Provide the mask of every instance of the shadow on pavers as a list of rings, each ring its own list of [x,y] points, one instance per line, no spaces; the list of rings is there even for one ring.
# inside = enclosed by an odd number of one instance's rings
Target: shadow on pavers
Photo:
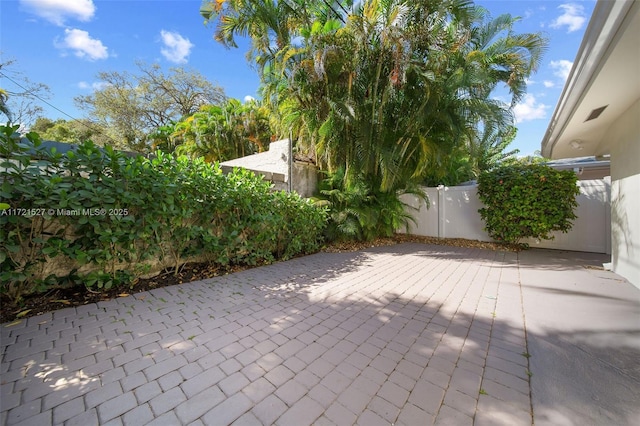
[[[483,319],[464,313],[457,313],[451,321],[435,303],[417,303],[392,290],[378,297],[320,302],[310,298],[311,290],[351,274],[366,273],[368,263],[376,254],[398,256],[419,251],[426,261],[432,255],[458,262],[481,255],[491,260],[493,252],[445,250],[441,247],[407,244],[355,253],[323,253],[199,282],[164,288],[96,304],[62,310],[31,318],[16,326],[2,328],[2,399],[0,403],[0,423],[10,425],[26,420],[36,424],[40,418],[59,423],[69,420],[103,423],[147,405],[155,419],[177,412],[191,394],[188,390],[198,376],[220,370],[219,365],[241,347],[239,337],[225,338],[231,334],[224,327],[252,316],[266,322],[262,331],[283,341],[294,340],[290,331],[309,317],[322,314],[322,321],[333,318],[339,325],[353,319],[376,330],[386,329],[392,337],[379,352],[387,351],[388,356],[414,354],[415,370],[401,372],[416,379],[428,368],[445,369],[449,366],[442,361],[455,356],[457,349],[448,348],[441,331],[450,339],[466,339],[479,360],[475,367],[484,368],[488,346],[495,344],[499,349],[519,347],[520,332],[499,318]],[[505,373],[518,369],[517,379],[528,385],[530,371],[535,400],[538,388],[542,392],[534,406],[535,423],[578,424],[634,424],[638,413],[637,348],[631,343],[627,353],[623,347],[615,348],[615,362],[606,361],[612,356],[610,342],[585,335],[550,333],[528,330],[529,358],[523,357],[519,364],[503,358]],[[332,390],[336,399],[351,386],[355,367],[361,373],[372,367],[372,361],[358,365],[354,360],[345,360],[334,367],[337,373],[317,376],[318,383]],[[508,420],[511,413],[522,408],[518,398],[490,392],[480,395],[483,384],[467,383],[476,389],[484,407]],[[186,359],[174,386],[153,375],[155,366],[176,359]],[[431,424],[447,396],[446,391],[457,366],[436,384],[443,389],[437,407],[424,418],[425,424]],[[183,424],[201,418],[206,423],[218,402],[201,413],[194,409],[180,414]],[[244,411],[215,417],[222,424],[229,424],[253,408],[249,407]],[[606,331],[628,339],[634,342],[638,331],[613,329]],[[344,346],[373,344],[371,338],[354,344],[348,337],[350,330],[342,328]],[[403,412],[388,412],[389,423],[403,424]],[[408,400],[416,402],[423,398],[416,390],[408,390]],[[110,412],[103,409],[105,402],[122,399]],[[528,386],[521,392],[513,389],[513,395],[529,398]],[[567,262],[557,266],[557,270],[571,271],[573,267]],[[384,384],[396,370],[381,372]],[[575,345],[576,351],[567,356],[566,344]],[[422,330],[405,328],[410,322],[414,328],[421,321],[424,325]],[[581,411],[580,417],[568,417],[572,411]],[[482,334],[492,333],[488,344]],[[239,327],[254,332],[248,323]],[[544,380],[544,387],[537,388],[537,380]],[[211,381],[209,387],[221,386],[219,382]],[[501,370],[500,356],[494,369]],[[420,365],[420,357],[426,360],[425,366]],[[511,264],[504,263],[501,267],[512,268]],[[575,375],[576,381],[564,380]]]

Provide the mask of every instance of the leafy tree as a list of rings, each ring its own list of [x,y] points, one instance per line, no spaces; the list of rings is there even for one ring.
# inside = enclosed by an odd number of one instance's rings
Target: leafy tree
[[[543,157],[542,158],[541,152],[540,150],[536,150],[531,156],[531,154],[526,156],[520,157],[515,160],[516,163],[525,164],[543,164],[545,163],[549,160]]]
[[[135,75],[124,72],[102,72],[97,75],[102,84],[102,88],[87,96],[77,97],[75,101],[79,107],[87,112],[89,116],[107,130],[107,135],[118,147],[131,149],[141,152],[149,151],[148,134],[197,111],[201,106],[220,102],[225,98],[222,89],[213,85],[197,72],[180,68],[172,68],[168,74],[163,73],[158,64],[148,65],[139,63],[140,74]]]
[[[12,88],[11,89],[7,86],[0,88],[0,113],[6,116],[9,122],[20,124],[24,128],[28,128],[43,111],[41,103],[50,97],[50,90],[48,86],[42,83],[35,83],[30,80],[21,72],[15,69],[16,65],[16,60],[8,60],[0,64],[0,76],[6,78]]]
[[[86,119],[69,121],[62,119],[53,120],[43,117],[39,117],[31,127],[30,130],[39,134],[43,140],[51,140],[60,142],[77,143],[81,143],[90,140],[100,146],[108,145],[112,142],[105,134],[106,130],[100,127],[98,123],[94,123]]]

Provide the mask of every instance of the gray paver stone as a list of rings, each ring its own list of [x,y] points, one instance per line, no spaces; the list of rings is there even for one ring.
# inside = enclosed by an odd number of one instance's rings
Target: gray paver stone
[[[249,412],[246,413],[242,415],[242,416],[232,423],[232,426],[263,426],[263,424],[253,413]]]
[[[306,396],[298,401],[277,420],[276,424],[281,426],[298,425],[309,425],[313,424],[314,420],[322,414],[324,410],[320,404],[308,396]]]
[[[97,412],[95,407],[77,415],[66,421],[65,426],[81,426],[94,425],[98,425],[99,423]]]
[[[30,417],[40,414],[41,410],[42,403],[41,399],[37,399],[24,404],[10,410],[8,416],[8,422],[12,424],[20,422]]]
[[[388,426],[389,424],[388,422],[377,414],[370,410],[366,410],[358,417],[357,424],[361,426]]]
[[[156,417],[151,421],[144,426],[171,426],[180,424],[179,420],[173,411],[169,411],[158,417]]]
[[[269,381],[262,377],[256,380],[243,388],[242,391],[246,395],[255,403],[259,402],[269,395],[273,393],[276,389]]]
[[[363,411],[371,399],[371,397],[356,387],[351,385],[343,392],[337,398],[339,402],[357,416]]]
[[[477,397],[482,379],[482,376],[470,371],[456,367],[453,374],[449,386],[449,390],[454,389],[470,396]]]
[[[274,395],[269,395],[259,403],[252,408],[252,413],[265,425],[270,425],[287,410],[286,404]]]
[[[436,415],[445,396],[445,390],[431,383],[424,380],[419,380],[411,392],[409,398],[409,402],[421,409],[432,414]]]
[[[190,397],[175,408],[175,413],[182,423],[186,424],[199,418],[226,398],[220,389],[214,386]]]
[[[53,420],[55,424],[62,424],[67,420],[71,418],[84,412],[85,408],[84,401],[82,397],[77,397],[70,400],[53,408]]]
[[[338,402],[334,402],[325,412],[324,410],[324,415],[334,423],[337,424],[354,424],[357,418],[357,416]]]
[[[496,369],[489,367],[485,369],[484,377],[504,386],[514,389],[526,395],[530,394],[529,393],[529,385],[528,381],[524,380],[519,377]]]
[[[532,424],[531,412],[526,410],[516,409],[512,406],[494,398],[489,395],[480,395],[478,402],[476,414],[474,420],[474,424],[480,426],[501,424],[519,426],[528,426]]]
[[[283,401],[290,407],[303,396],[307,393],[307,389],[302,385],[293,379],[288,381],[277,389],[274,394],[280,398]]]
[[[429,425],[433,424],[435,419],[435,415],[429,413],[410,403],[406,403],[399,415],[395,424],[399,426]]]
[[[290,380],[295,375],[292,371],[283,365],[279,365],[268,372],[264,375],[264,378],[271,382],[274,386],[278,387]]]
[[[113,382],[106,385],[96,389],[90,392],[85,395],[85,403],[87,408],[92,408],[120,395],[123,393],[121,386],[119,382]]]
[[[187,363],[186,359],[180,355],[178,355],[160,362],[147,368],[143,371],[148,380],[155,380],[162,376],[166,375],[186,365]]]
[[[404,405],[407,400],[409,396],[409,392],[395,384],[391,382],[386,382],[381,388],[378,392],[378,395],[393,404],[400,409]]]
[[[325,408],[329,407],[337,397],[337,396],[334,392],[323,385],[319,384],[309,391],[308,395]]]
[[[52,411],[50,410],[28,418],[20,422],[15,424],[15,426],[45,426],[52,425]]]
[[[256,363],[252,363],[242,369],[241,371],[250,381],[254,381],[261,377],[265,375],[265,371],[257,364]]]
[[[524,394],[518,391],[495,382],[491,380],[485,379],[482,383],[483,388],[487,394],[497,399],[504,401],[521,409],[528,409],[530,402],[529,394]]]
[[[177,371],[172,371],[171,373],[161,376],[157,381],[163,391],[167,391],[172,388],[181,384],[184,380],[181,374]]]
[[[473,419],[460,411],[443,404],[436,418],[435,425],[438,426],[473,426]]]
[[[325,386],[335,392],[340,393],[349,386],[350,380],[338,371],[334,370],[327,375],[322,379],[321,384]]]
[[[98,406],[98,415],[102,423],[115,418],[136,407],[137,406],[136,399],[133,393],[129,392],[112,399]]]
[[[139,387],[134,390],[134,393],[139,404],[145,403],[154,398],[162,393],[160,386],[155,382],[150,382]]]
[[[223,392],[228,396],[230,396],[234,394],[246,386],[250,383],[248,379],[240,372],[237,372],[227,377],[219,382],[218,385]]]
[[[465,414],[470,417],[473,417],[476,409],[477,401],[477,397],[472,397],[468,395],[458,391],[450,388],[447,391],[445,396],[444,403],[448,406],[457,410]]]
[[[382,398],[375,396],[368,405],[368,409],[372,410],[374,412],[387,421],[391,424],[395,423],[395,421],[401,411],[399,408]],[[403,411],[407,406],[412,404],[405,404],[402,409]]]
[[[166,392],[162,393],[149,401],[149,405],[150,405],[154,414],[159,415],[171,410],[186,400],[187,398],[179,387],[176,387]]]
[[[132,426],[143,425],[151,422],[154,418],[153,414],[148,404],[144,404],[138,406],[132,410],[125,413],[122,417],[122,421],[125,426]]]
[[[230,424],[246,412],[251,409],[252,405],[253,405],[250,399],[242,393],[240,392],[226,399],[214,408],[208,412],[202,417],[202,421],[206,424],[212,425],[215,424]]]
[[[194,377],[183,382],[180,386],[187,397],[190,398],[204,390],[217,384],[222,379],[226,376],[219,367],[213,367]]]

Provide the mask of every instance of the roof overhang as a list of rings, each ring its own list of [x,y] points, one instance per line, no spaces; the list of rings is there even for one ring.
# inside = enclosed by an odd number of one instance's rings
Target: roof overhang
[[[607,1],[599,0],[596,5],[570,73],[541,145],[542,156],[553,159],[603,155],[609,153],[609,145],[606,137],[607,131],[619,116],[634,104],[640,96],[640,1],[628,0]],[[601,107],[605,107],[597,118],[589,119]]]

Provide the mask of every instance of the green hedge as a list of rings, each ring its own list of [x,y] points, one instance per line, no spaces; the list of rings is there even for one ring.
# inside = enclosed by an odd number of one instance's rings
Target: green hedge
[[[160,154],[151,161],[142,157],[129,157],[108,147],[103,149],[87,142],[64,154],[42,150],[38,135],[32,134],[21,140],[14,134],[16,127],[1,126],[0,147],[2,181],[0,201],[5,209],[0,214],[0,291],[14,299],[66,282],[107,289],[116,285],[133,283],[135,278],[168,267],[178,268],[187,261],[209,261],[221,264],[260,264],[318,250],[326,220],[326,212],[294,194],[271,191],[271,185],[248,171],[238,169],[224,176],[218,165]]]
[[[529,237],[544,239],[553,239],[551,232],[556,231],[566,232],[572,228],[572,220],[576,219],[574,211],[577,206],[576,197],[579,193],[576,174],[570,170],[560,171],[541,164],[517,164],[498,168],[480,175],[478,182],[479,198],[486,206],[478,211],[485,223],[485,228],[490,236],[496,240],[517,245],[521,239]]]

